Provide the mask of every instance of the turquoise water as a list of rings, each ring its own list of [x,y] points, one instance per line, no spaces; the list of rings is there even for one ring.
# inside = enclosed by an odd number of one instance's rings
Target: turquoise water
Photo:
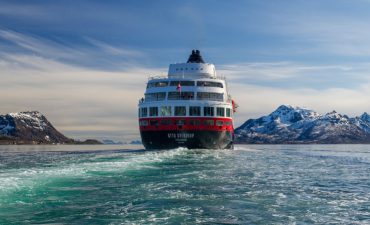
[[[166,151],[144,151],[132,146],[0,146],[0,224],[196,224],[370,224],[370,145],[279,145],[275,146],[261,145],[238,145],[235,150],[197,150],[177,149]]]

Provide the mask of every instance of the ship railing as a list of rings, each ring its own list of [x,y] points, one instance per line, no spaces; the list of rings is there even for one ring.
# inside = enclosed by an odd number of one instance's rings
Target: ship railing
[[[210,76],[205,74],[203,75],[199,75],[199,74],[196,76],[188,75],[184,74],[186,75],[176,75],[172,76],[162,75],[152,75],[148,77],[149,82],[151,80],[163,79],[174,78],[207,78],[211,79],[224,80],[226,81],[226,77],[223,75]]]
[[[169,77],[165,75],[152,75],[148,77],[148,80],[165,79],[166,79]]]
[[[184,98],[181,98],[177,99],[168,99],[165,101],[170,102],[175,102],[179,100],[185,100],[191,102],[207,100],[213,102],[210,104],[215,105],[221,105],[227,103],[232,103],[232,101],[231,99],[227,99],[226,101],[218,99],[198,99],[192,98],[188,99]],[[164,100],[154,100],[142,98],[138,100],[138,105],[140,105],[144,103],[153,102],[159,102]]]

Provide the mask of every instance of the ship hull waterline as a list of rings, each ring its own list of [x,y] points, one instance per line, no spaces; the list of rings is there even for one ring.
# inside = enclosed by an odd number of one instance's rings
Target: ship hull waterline
[[[184,147],[190,149],[233,149],[233,131],[215,131],[193,130],[195,131],[188,130],[184,131],[180,130],[162,130],[160,131],[140,131],[143,145],[146,149],[155,150],[168,149],[172,149],[180,147]]]

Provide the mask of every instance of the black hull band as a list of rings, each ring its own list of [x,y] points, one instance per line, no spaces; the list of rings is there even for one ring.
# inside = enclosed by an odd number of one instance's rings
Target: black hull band
[[[185,147],[189,149],[233,149],[233,131],[180,131],[140,131],[143,145],[147,149],[171,149],[179,147]]]

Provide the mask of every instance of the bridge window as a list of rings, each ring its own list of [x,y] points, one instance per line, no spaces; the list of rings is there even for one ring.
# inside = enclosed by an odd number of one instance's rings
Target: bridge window
[[[180,84],[182,86],[195,86],[195,81],[171,81],[170,84],[170,86],[178,86]]]
[[[161,106],[161,111],[160,109],[161,116],[171,116],[172,112],[171,111],[171,106]]]
[[[146,108],[141,108],[141,114],[140,112],[141,117],[147,117],[147,108],[145,107]]]
[[[231,117],[231,109],[230,108],[226,108],[226,117]]]
[[[201,116],[201,107],[197,106],[190,106],[189,109],[189,115],[192,116]]]
[[[156,116],[158,116],[158,107],[150,107],[149,110],[149,114],[151,117]]]
[[[186,107],[184,106],[175,106],[175,116],[186,116]]]
[[[157,101],[164,100],[166,95],[166,93],[164,92],[160,92],[156,93],[153,93],[145,94],[145,100],[148,101]]]
[[[197,86],[210,87],[216,87],[223,88],[223,84],[218,82],[206,81],[198,81],[197,84]]]
[[[223,101],[223,93],[219,93],[205,92],[198,92],[197,95],[197,99],[200,100],[208,100],[219,101]]]
[[[169,92],[168,95],[168,100],[190,100],[194,98],[194,92],[181,92],[178,91],[174,92]]]
[[[204,107],[204,114],[203,112],[204,116],[214,116],[214,108],[212,107]]]
[[[216,110],[216,115],[222,117],[226,116],[225,115],[225,109],[222,107],[217,107]]]

